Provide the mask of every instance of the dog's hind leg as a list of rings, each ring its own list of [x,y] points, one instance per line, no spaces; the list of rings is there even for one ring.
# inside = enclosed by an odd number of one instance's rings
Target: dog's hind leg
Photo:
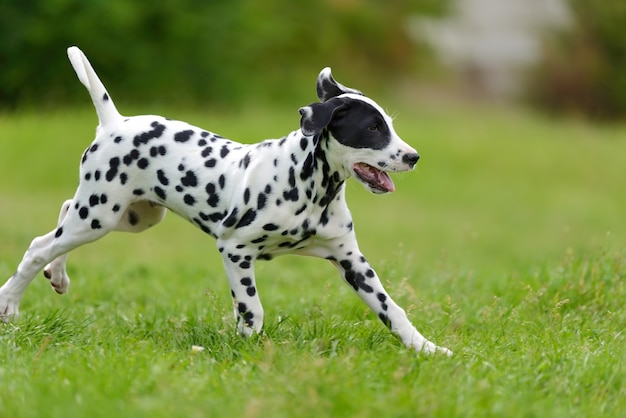
[[[66,269],[67,253],[57,257],[45,267],[43,271],[46,278],[50,280],[51,285],[56,292],[60,294],[67,292],[70,281],[69,277],[67,274]],[[72,200],[66,200],[62,206],[59,217],[57,228],[60,228],[68,212],[72,202]]]
[[[18,314],[20,301],[27,287],[39,271],[47,264],[77,247],[100,238],[113,229],[118,223],[123,211],[119,210],[115,211],[101,205],[97,208],[89,208],[85,205],[79,204],[80,200],[77,196],[69,206],[59,226],[54,230],[45,235],[35,238],[26,252],[16,271],[0,289],[0,318],[7,320]]]
[[[123,213],[114,229],[116,231],[121,231],[138,233],[153,226],[161,221],[165,215],[166,208],[160,205],[147,201],[141,201],[131,204]],[[60,294],[66,293],[70,282],[66,269],[66,265],[68,252],[55,259],[44,268],[44,276],[50,280],[51,285],[56,292]],[[72,200],[68,200],[63,205],[59,217],[57,228],[60,227],[70,207]]]

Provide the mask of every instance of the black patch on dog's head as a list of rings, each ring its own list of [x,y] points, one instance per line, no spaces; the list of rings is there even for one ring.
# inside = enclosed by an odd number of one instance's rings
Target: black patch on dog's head
[[[348,99],[344,99],[344,105],[333,116],[328,125],[328,129],[334,138],[343,145],[353,148],[365,148],[377,150],[383,149],[388,146],[391,141],[391,132],[383,116],[378,110],[368,103],[360,100]]]
[[[391,142],[391,132],[383,115],[373,106],[365,101],[349,98],[334,98],[322,103],[314,103],[300,109],[301,117],[301,127],[303,134],[308,136],[320,133],[323,129],[327,128],[335,139],[343,145],[353,148],[367,148],[377,150],[384,149]]]

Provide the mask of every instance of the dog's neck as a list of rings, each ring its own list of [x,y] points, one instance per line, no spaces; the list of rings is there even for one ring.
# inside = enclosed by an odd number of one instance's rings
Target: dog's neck
[[[323,207],[327,206],[335,197],[343,185],[345,181],[350,175],[344,166],[339,155],[335,153],[331,150],[332,146],[336,142],[327,129],[325,129],[317,135],[315,148],[313,152],[314,160],[318,170],[313,170],[316,178],[316,189],[319,194],[313,197],[313,202]],[[319,196],[319,200],[315,199]]]
[[[328,130],[324,129],[323,131],[313,136],[305,136],[299,131],[292,133],[287,139],[288,150],[294,163],[293,179],[300,194],[304,194],[306,199],[315,205],[326,207],[334,199],[351,173],[343,166],[342,157],[332,150],[335,141]]]

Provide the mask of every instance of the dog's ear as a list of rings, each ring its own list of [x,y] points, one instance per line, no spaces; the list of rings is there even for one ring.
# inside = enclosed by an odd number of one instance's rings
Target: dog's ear
[[[299,109],[301,116],[300,124],[302,133],[306,136],[312,136],[322,131],[330,122],[337,111],[347,106],[343,100],[339,99],[322,102],[324,103],[314,103],[308,106],[303,107]]]
[[[330,99],[346,93],[350,93],[364,95],[358,90],[349,88],[339,83],[333,78],[330,67],[325,67],[320,73],[317,79],[316,89],[318,97],[321,102],[325,102]]]

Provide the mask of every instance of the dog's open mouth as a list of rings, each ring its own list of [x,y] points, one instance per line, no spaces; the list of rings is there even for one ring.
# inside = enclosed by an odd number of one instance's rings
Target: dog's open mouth
[[[353,165],[353,169],[358,178],[369,186],[372,191],[383,193],[395,191],[395,187],[393,182],[387,173],[365,163],[357,163]]]

